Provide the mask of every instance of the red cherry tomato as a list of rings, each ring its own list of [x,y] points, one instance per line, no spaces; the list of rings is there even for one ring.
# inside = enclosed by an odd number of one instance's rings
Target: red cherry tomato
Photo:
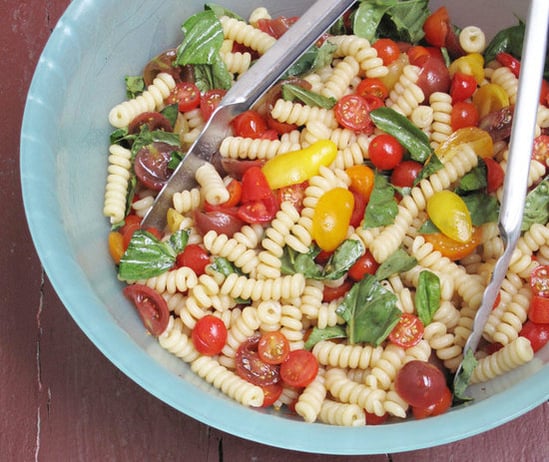
[[[236,208],[232,210],[228,208],[224,208],[223,210],[214,210],[206,212],[198,210],[194,211],[194,218],[195,224],[200,234],[203,235],[212,230],[219,234],[225,234],[230,237],[235,233],[239,231],[245,223],[238,217]]]
[[[355,90],[355,93],[362,96],[372,95],[383,100],[387,99],[389,92],[386,86],[380,79],[376,78],[364,78],[358,85]]]
[[[241,180],[244,174],[248,169],[252,167],[256,167],[260,168],[264,165],[265,161],[260,159],[248,160],[244,160],[228,158],[221,158],[221,165],[223,169],[227,174],[236,179]]]
[[[200,102],[200,109],[204,120],[207,121],[225,95],[227,90],[219,89],[213,89],[208,91],[201,95]]]
[[[540,135],[535,138],[534,143],[533,149],[532,158],[545,165],[549,159],[549,135]]]
[[[241,182],[233,178],[226,187],[229,193],[229,199],[225,202],[221,204],[214,205],[207,202],[204,203],[204,208],[205,212],[217,210],[231,209],[235,207],[240,203],[242,194],[242,187]]]
[[[530,287],[533,295],[544,297],[549,297],[549,265],[539,265],[531,272],[530,279]]]
[[[267,223],[273,220],[278,210],[278,205],[274,193],[272,195],[262,200],[246,202],[239,207],[237,215],[241,220],[248,224]]]
[[[176,267],[186,267],[190,268],[199,276],[205,273],[206,268],[210,261],[210,256],[204,248],[197,244],[187,244],[182,252],[179,253],[176,258]]]
[[[418,360],[412,360],[404,365],[397,374],[395,380],[395,389],[402,398],[412,406],[423,408],[431,406],[439,402],[443,397],[446,392],[446,380],[443,373],[437,367],[430,363]]]
[[[278,39],[282,36],[295,21],[297,21],[298,17],[291,17],[279,16],[272,19],[259,19],[257,23],[257,27],[264,32]]]
[[[445,47],[447,36],[451,27],[449,16],[446,7],[441,7],[426,18],[423,28],[425,35],[425,39],[429,44],[440,48]]]
[[[398,322],[389,335],[389,340],[393,343],[403,348],[409,348],[419,343],[423,336],[424,330],[424,326],[420,319],[416,315],[409,313],[403,313]]]
[[[521,336],[525,337],[530,341],[533,351],[535,352],[539,350],[545,346],[549,341],[549,324],[537,324],[531,321],[527,321],[523,326],[519,334]]]
[[[141,148],[137,153],[134,162],[134,170],[137,178],[141,184],[150,189],[158,191],[163,187],[173,172],[169,168],[169,164],[175,147],[169,144],[161,142],[154,142]]]
[[[483,159],[487,169],[487,192],[490,193],[496,192],[499,187],[503,185],[505,172],[501,166],[498,162],[491,158],[488,157]]]
[[[260,167],[250,167],[244,174],[242,178],[242,193],[241,200],[242,204],[238,209],[237,216],[243,221],[250,224],[270,222],[275,216],[278,209],[278,204],[274,193],[269,186],[266,178]]]
[[[288,357],[290,350],[290,345],[286,337],[280,331],[274,331],[272,332],[267,332],[261,335],[258,345],[258,353],[261,360],[269,364],[280,364]]]
[[[147,330],[154,336],[162,334],[168,325],[169,317],[169,309],[166,302],[162,296],[153,289],[143,284],[133,284],[127,286],[123,289],[123,293],[128,299],[132,301],[137,310],[140,317]]]
[[[270,197],[273,193],[269,186],[267,179],[260,168],[255,166],[248,168],[242,177],[242,190],[241,201],[244,203],[255,201],[260,201]]]
[[[150,131],[159,130],[172,131],[172,126],[168,119],[162,114],[158,112],[145,112],[138,115],[132,120],[128,126],[128,133],[132,134],[139,133],[142,126],[146,125]]]
[[[215,316],[211,315],[206,315],[197,321],[191,333],[191,339],[196,350],[203,355],[212,356],[219,354],[225,345],[228,333],[225,325],[222,320]]]
[[[463,101],[471,97],[477,88],[477,83],[475,77],[471,75],[460,72],[456,72],[453,77],[451,83],[450,90],[450,94],[452,98],[452,102],[455,103],[459,101]]]
[[[428,101],[431,94],[435,92],[441,92],[448,93],[450,88],[451,82],[449,71],[441,52],[439,48],[414,46],[407,51],[410,61],[410,63],[420,68],[418,79],[416,83],[421,89],[424,95],[424,100]],[[423,47],[425,51],[421,50]],[[419,52],[416,50],[419,48]]]
[[[390,170],[396,167],[401,161],[405,151],[403,147],[396,138],[388,134],[384,133],[374,137],[371,142],[368,148],[369,156],[372,163],[375,167],[381,170]]]
[[[367,206],[368,200],[364,195],[358,191],[351,189],[354,199],[354,204],[353,209],[350,220],[350,225],[354,227],[358,227],[363,220],[366,206]]]
[[[509,53],[504,52],[500,52],[496,54],[496,59],[501,65],[507,67],[518,79],[520,72],[520,61]]]
[[[371,109],[366,98],[355,94],[348,94],[339,99],[334,108],[335,116],[337,121],[342,127],[359,132],[363,132],[373,129],[373,125],[369,113]]]
[[[308,182],[306,180],[305,182],[297,184],[284,187],[277,190],[277,200],[279,204],[286,201],[291,202],[299,213],[303,208],[303,200],[305,196],[305,191],[308,186]]]
[[[531,300],[530,305],[528,312],[528,316],[529,320],[537,324],[549,324],[549,298],[544,296],[537,295],[533,295]]]
[[[376,40],[372,46],[376,50],[379,57],[383,60],[383,65],[387,66],[396,60],[400,55],[400,49],[398,44],[394,40],[387,38],[381,38]]]
[[[140,229],[141,222],[141,218],[136,215],[132,214],[125,217],[125,224],[121,227],[119,231],[122,235],[123,239],[123,245],[124,251],[127,249],[132,237],[134,232],[138,229]]]
[[[427,417],[439,415],[444,413],[451,407],[453,398],[452,393],[447,386],[441,399],[436,403],[430,406],[424,407],[419,407],[413,406],[412,409],[413,416],[417,419],[422,419]]]
[[[389,415],[390,414],[386,413],[381,416],[365,411],[366,424],[369,425],[379,425],[385,423],[388,419]]]
[[[413,187],[415,181],[422,169],[423,165],[416,161],[410,160],[406,160],[401,162],[394,168],[392,172],[390,181],[394,186],[401,187]]]
[[[311,383],[315,378],[318,372],[319,366],[316,357],[310,352],[306,350],[301,349],[291,351],[285,361],[280,366],[280,375],[284,383],[292,387],[305,387]]]
[[[199,88],[193,82],[178,82],[174,88],[168,96],[165,101],[166,104],[178,104],[178,108],[179,112],[187,112],[197,108],[200,104],[201,96]]]
[[[175,49],[169,49],[156,56],[147,63],[143,72],[143,78],[146,86],[151,85],[158,74],[163,72],[168,73],[177,81],[181,81],[181,67],[177,66],[174,66],[174,62],[177,56],[177,50]]]
[[[454,132],[461,128],[470,127],[474,127],[478,126],[479,122],[479,115],[478,111],[476,107],[473,103],[465,101],[458,101],[453,105],[451,113],[451,127]]]
[[[261,138],[267,129],[267,124],[264,118],[256,111],[252,110],[248,110],[240,114],[232,120],[231,124],[236,136],[256,139]]]
[[[283,389],[283,385],[279,382],[280,383],[276,383],[269,385],[263,386],[261,387],[263,391],[264,397],[262,407],[267,407],[271,406],[278,400],[282,393]]]
[[[344,281],[342,284],[336,287],[324,286],[323,293],[323,302],[330,302],[338,299],[342,297],[351,289],[352,285],[352,281]]]
[[[348,274],[351,279],[355,281],[361,281],[366,274],[374,275],[378,268],[379,264],[374,258],[370,251],[368,249],[365,254],[358,259],[349,270]]]
[[[271,365],[266,363],[261,360],[257,351],[259,339],[259,335],[256,335],[248,339],[239,346],[236,352],[235,359],[235,368],[237,375],[251,383],[263,387],[268,386],[280,382],[280,367],[277,365]]]

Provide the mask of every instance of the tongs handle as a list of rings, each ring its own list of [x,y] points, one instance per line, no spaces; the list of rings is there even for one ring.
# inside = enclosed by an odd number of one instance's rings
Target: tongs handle
[[[475,352],[482,336],[484,328],[510,263],[513,252],[520,237],[526,195],[528,184],[529,168],[535,130],[541,85],[545,61],[549,18],[549,0],[531,0],[526,27],[518,86],[517,101],[514,114],[506,173],[504,181],[502,201],[499,214],[498,225],[504,245],[504,252],[496,263],[490,282],[484,291],[482,303],[475,316],[471,333],[464,346],[464,356]],[[462,379],[463,363],[458,367],[454,380],[454,387]]]

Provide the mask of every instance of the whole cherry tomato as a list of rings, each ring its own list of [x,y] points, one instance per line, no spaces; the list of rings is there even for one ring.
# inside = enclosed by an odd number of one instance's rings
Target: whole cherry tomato
[[[445,395],[447,386],[446,379],[441,371],[435,366],[429,362],[417,360],[412,360],[405,364],[398,372],[395,379],[395,390],[402,398],[412,406],[423,408],[431,406],[439,402]]]
[[[456,72],[452,78],[450,89],[450,94],[452,98],[452,102],[455,103],[459,101],[463,101],[471,97],[477,88],[477,82],[474,76],[460,72]]]
[[[370,251],[368,250],[353,264],[349,270],[348,275],[351,279],[358,282],[363,279],[366,274],[374,275],[378,268],[379,264],[374,258]]]
[[[400,53],[400,49],[398,44],[394,40],[387,38],[380,38],[373,43],[372,47],[376,50],[379,57],[383,60],[383,64],[386,66],[392,63],[399,57]]]
[[[261,138],[267,129],[267,124],[264,118],[256,111],[252,110],[248,110],[240,114],[233,119],[231,123],[236,136],[250,138],[254,139]]]
[[[228,334],[227,328],[221,319],[212,315],[206,315],[197,321],[191,333],[191,339],[196,350],[203,355],[212,356],[219,354],[225,345]]]
[[[182,252],[179,253],[176,258],[176,267],[186,267],[190,268],[199,276],[205,273],[206,268],[210,261],[210,256],[204,248],[197,244],[187,244]]]
[[[525,337],[530,341],[533,351],[535,352],[539,350],[545,346],[549,341],[549,324],[537,324],[529,320],[523,325],[519,335]]]
[[[345,171],[349,177],[350,181],[349,189],[360,194],[368,201],[374,185],[374,179],[375,175],[373,170],[365,164],[359,164],[347,168]]]
[[[451,113],[451,127],[454,132],[461,128],[478,126],[479,122],[479,114],[476,106],[472,103],[465,101],[458,101],[453,105]]]
[[[390,170],[396,167],[402,160],[405,150],[404,148],[394,136],[383,132],[382,134],[375,136],[370,143],[368,149],[369,156],[372,163],[375,167],[381,170]]]
[[[410,160],[405,160],[396,165],[391,174],[390,182],[395,186],[400,187],[410,187],[414,186],[415,181],[419,174],[423,168],[422,164],[416,161]]]
[[[427,417],[439,415],[444,413],[451,407],[452,403],[453,397],[452,393],[447,386],[443,395],[439,401],[431,405],[426,407],[422,407],[412,406],[412,413],[415,419],[422,419]]]

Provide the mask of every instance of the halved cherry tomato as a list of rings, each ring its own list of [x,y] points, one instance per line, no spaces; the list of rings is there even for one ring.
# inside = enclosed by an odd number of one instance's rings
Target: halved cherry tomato
[[[505,173],[499,162],[498,162],[491,158],[484,158],[484,162],[486,166],[487,172],[487,193],[493,193],[497,191],[499,187],[503,185]]]
[[[373,125],[369,113],[371,109],[366,99],[362,96],[355,94],[344,95],[341,99],[340,98],[334,107],[335,116],[337,121],[342,127],[358,132],[373,131]]]
[[[244,203],[255,201],[260,201],[271,196],[273,193],[266,178],[261,169],[261,168],[253,166],[244,172],[242,179],[242,190],[241,201]]]
[[[213,356],[220,353],[225,345],[228,334],[227,328],[221,319],[212,315],[206,315],[197,321],[191,333],[191,339],[196,350],[200,353],[207,356]]]
[[[388,420],[389,414],[385,413],[381,416],[365,411],[366,424],[369,425],[379,425],[384,423]]]
[[[425,48],[420,46],[415,46],[410,48],[407,52],[410,59],[410,63],[420,68],[418,79],[415,84],[420,87],[424,95],[424,99],[428,101],[429,97],[435,92],[448,92],[451,84],[451,77],[442,54],[438,48],[430,47]]]
[[[147,330],[154,336],[162,334],[168,325],[169,317],[169,310],[167,303],[161,295],[153,289],[143,284],[133,284],[127,286],[123,289],[123,293],[128,299],[132,301],[137,310],[140,317]]]
[[[529,320],[523,325],[519,335],[526,338],[530,341],[533,351],[535,352],[539,350],[545,346],[549,341],[549,324],[537,324]]]
[[[140,229],[141,223],[141,218],[133,214],[129,214],[125,219],[125,224],[121,227],[119,231],[122,235],[123,239],[123,247],[124,251],[127,249],[133,235],[136,230]]]
[[[361,96],[372,95],[384,100],[389,96],[389,92],[386,86],[380,79],[376,78],[364,78],[358,85],[355,90],[355,93]]]
[[[169,49],[156,56],[147,63],[143,71],[143,78],[146,86],[151,85],[158,74],[163,72],[168,73],[176,80],[176,82],[181,80],[181,76],[182,68],[178,66],[174,66],[174,62],[177,56],[177,51],[174,47],[173,49]]]
[[[465,127],[454,132],[434,150],[438,158],[444,163],[446,162],[459,152],[460,146],[465,143],[470,145],[471,147],[479,157],[485,158],[494,156],[494,143],[490,134],[486,131],[477,127]]]
[[[237,209],[224,208],[223,210],[219,209],[206,212],[195,209],[194,216],[195,225],[201,236],[212,230],[219,234],[225,234],[230,237],[240,230],[245,223],[237,216]]]
[[[286,337],[280,331],[264,332],[260,338],[258,344],[258,353],[261,360],[269,364],[280,364],[288,357],[290,350],[290,344]]]
[[[109,252],[115,264],[119,264],[121,258],[125,251],[123,235],[117,231],[110,231],[108,238],[108,244]]]
[[[424,23],[423,28],[425,35],[425,39],[429,44],[440,48],[445,47],[447,36],[451,28],[451,26],[448,12],[446,7],[440,7],[428,16]]]
[[[405,364],[398,372],[395,379],[395,390],[402,398],[412,406],[424,408],[431,406],[439,402],[444,396],[447,391],[446,379],[440,369],[428,362],[419,360],[412,360]]]
[[[535,138],[533,147],[532,158],[545,165],[546,165],[549,160],[549,135],[540,135]]]
[[[537,324],[549,324],[549,298],[537,295],[533,295],[531,300],[530,305],[528,312],[528,316],[529,320]]]
[[[303,208],[303,200],[305,196],[305,191],[309,185],[308,181],[306,181],[301,183],[280,188],[277,191],[277,199],[279,204],[282,204],[282,202],[288,201],[292,203],[299,213]]]
[[[509,97],[506,91],[499,85],[495,83],[489,83],[478,88],[472,99],[473,103],[477,108],[480,118],[484,117],[490,113],[504,108],[510,105]]]
[[[222,157],[221,161],[221,165],[224,171],[229,175],[237,180],[241,180],[244,174],[248,169],[252,167],[256,167],[260,168],[264,165],[265,161],[258,159],[235,159]]]
[[[509,53],[504,52],[500,52],[496,54],[496,59],[501,65],[507,67],[518,79],[520,72],[520,61]]]
[[[353,190],[350,190],[354,198],[354,204],[353,209],[350,220],[350,225],[354,227],[358,227],[362,221],[364,217],[365,211],[368,201],[363,194]]]
[[[267,124],[264,118],[255,110],[249,110],[240,114],[233,119],[231,123],[236,136],[256,139],[261,137],[267,131]]]
[[[321,249],[328,251],[334,250],[342,243],[346,236],[354,207],[354,196],[350,191],[344,188],[338,187],[326,192],[320,197],[314,210],[312,221],[311,235]]]
[[[451,407],[452,403],[453,397],[452,393],[447,386],[443,395],[439,401],[431,405],[426,407],[422,407],[412,406],[412,412],[415,419],[421,419],[432,416],[436,416],[444,413]]]
[[[297,21],[298,17],[291,17],[279,16],[272,19],[267,19],[263,18],[259,19],[257,23],[257,27],[262,31],[278,39],[286,32],[291,25]]]
[[[434,250],[439,251],[441,255],[446,257],[453,261],[459,260],[471,254],[482,241],[482,231],[480,227],[475,227],[473,230],[470,240],[462,243],[450,238],[442,233],[432,233],[423,235],[425,241],[431,244]]]
[[[166,104],[178,104],[178,108],[179,112],[187,112],[197,108],[200,104],[201,96],[199,88],[193,82],[179,82],[165,100]]]
[[[360,257],[351,267],[349,270],[348,275],[351,279],[358,282],[363,279],[366,274],[374,275],[378,268],[379,264],[374,258],[370,251],[366,250],[365,254]]]
[[[271,191],[271,195],[266,198],[261,200],[245,202],[238,209],[237,216],[243,221],[248,224],[267,223],[273,220],[278,210],[278,204],[275,195]]]
[[[490,136],[494,142],[504,140],[510,137],[513,118],[514,106],[508,106],[496,111],[492,112],[481,118],[479,122],[479,128],[486,131]]]
[[[475,78],[471,75],[460,72],[456,72],[453,77],[451,83],[450,90],[450,94],[452,98],[452,102],[455,103],[459,101],[463,101],[471,97],[477,88],[477,83]]]
[[[530,286],[532,293],[532,299],[530,303],[530,307],[528,313],[528,318],[533,322],[537,324],[549,324],[549,265],[540,265],[531,272],[530,279]]]
[[[470,53],[460,57],[453,61],[448,68],[450,77],[453,77],[457,72],[469,75],[474,77],[478,85],[482,84],[485,76],[484,65],[484,57],[479,53]]]
[[[421,320],[416,315],[409,313],[402,313],[402,314],[398,322],[389,335],[389,340],[393,343],[403,348],[409,348],[419,343],[423,336],[424,326]]]
[[[310,384],[315,378],[318,372],[319,367],[317,359],[310,351],[300,349],[291,351],[285,361],[280,366],[280,375],[284,383],[290,386],[302,388]]]
[[[422,164],[416,161],[410,160],[405,160],[396,165],[391,174],[390,182],[395,186],[400,187],[410,187],[414,186],[415,181],[419,174],[423,168]]]
[[[375,136],[370,143],[368,149],[369,156],[371,161],[375,167],[381,170],[390,170],[396,167],[402,160],[405,150],[404,148],[394,136],[383,132],[382,134]]]
[[[440,231],[447,236],[452,239],[466,244],[472,237],[473,228],[470,213],[463,199],[453,192],[448,190],[443,190],[434,193],[427,201],[427,211],[431,220]]]
[[[279,382],[280,383],[276,383],[269,385],[263,386],[261,387],[263,391],[264,397],[262,407],[267,407],[271,406],[278,400],[282,393],[283,389],[283,385]]]
[[[465,101],[457,101],[453,106],[451,112],[451,127],[453,131],[455,131],[461,128],[478,126],[479,122],[479,114],[476,106],[472,103]]]
[[[398,45],[394,40],[387,38],[380,38],[373,43],[372,47],[376,50],[379,57],[383,60],[383,64],[386,66],[392,63],[399,57],[400,53],[400,49]]]
[[[335,287],[327,286],[325,284],[323,291],[323,302],[330,302],[338,299],[342,297],[350,290],[352,286],[352,281],[346,280],[340,285]]]
[[[263,387],[268,386],[280,382],[281,378],[280,371],[280,366],[267,364],[261,360],[257,351],[260,335],[255,335],[242,343],[237,349],[235,357],[235,368],[237,375],[251,383]]]
[[[148,188],[153,190],[158,191],[163,187],[171,175],[172,172],[169,167],[169,163],[172,157],[173,150],[176,150],[174,146],[163,142],[154,142],[141,148],[136,154],[134,162],[134,171],[139,182]]]
[[[197,276],[204,274],[207,266],[210,262],[210,255],[204,248],[197,244],[187,244],[182,252],[179,253],[176,258],[176,267],[186,267],[190,268],[195,272]]]
[[[349,189],[362,195],[368,201],[374,185],[374,179],[375,175],[373,170],[365,164],[358,164],[345,169],[345,171],[349,177],[350,181]]]
[[[128,126],[128,133],[133,134],[138,133],[143,125],[146,125],[150,131],[159,130],[172,131],[172,126],[168,119],[162,114],[158,112],[145,112],[138,115],[132,120]]]
[[[223,210],[225,208],[231,208],[235,207],[240,203],[242,194],[242,187],[241,182],[233,178],[226,187],[229,193],[229,199],[225,202],[221,204],[217,205],[213,205],[205,201],[204,208],[205,211],[219,210]]]
[[[204,120],[207,121],[225,95],[227,90],[219,89],[213,89],[208,91],[201,95],[200,102],[200,109]]]

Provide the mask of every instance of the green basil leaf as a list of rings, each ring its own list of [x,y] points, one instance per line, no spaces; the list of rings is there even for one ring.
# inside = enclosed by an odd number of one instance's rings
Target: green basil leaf
[[[470,213],[472,224],[475,226],[480,226],[486,223],[498,221],[499,208],[499,204],[496,198],[492,195],[488,195],[482,192],[476,192],[466,195],[460,196],[465,203]]]
[[[455,191],[457,194],[462,195],[466,193],[482,190],[487,187],[486,172],[486,166],[484,162],[480,160],[478,165],[469,172],[462,177]]]
[[[365,228],[370,228],[389,225],[393,223],[395,218],[398,213],[398,206],[394,196],[394,189],[385,176],[376,172],[374,179],[374,185],[367,205],[365,211],[363,226]]]
[[[179,104],[176,103],[168,105],[161,110],[160,113],[166,117],[170,123],[172,127],[175,125],[179,113],[178,109],[178,105]]]
[[[287,275],[299,273],[303,274],[306,278],[317,279],[322,279],[322,270],[319,265],[317,265],[314,259],[320,250],[314,247],[306,254],[302,254],[287,246],[283,247],[283,254],[280,259],[281,261],[281,273]]]
[[[431,234],[440,232],[440,231],[433,222],[429,219],[427,219],[419,229],[417,234]]]
[[[471,376],[474,370],[478,363],[471,349],[468,349],[464,355],[462,366],[462,373],[458,377],[454,384],[454,398],[459,401],[468,401],[472,399],[464,394],[469,386]]]
[[[336,99],[332,97],[327,97],[311,91],[307,90],[300,86],[287,83],[287,84],[282,85],[282,98],[288,101],[294,101],[296,100],[309,106],[319,107],[327,109],[331,109],[336,103]]]
[[[549,220],[549,176],[547,176],[531,191],[530,191],[526,197],[525,206],[521,230],[524,231],[528,230],[533,223],[546,224]]]
[[[205,10],[194,15],[189,18],[183,23],[182,28],[184,35],[184,39],[177,49],[175,64],[183,66],[189,64],[212,64],[218,59],[220,50],[224,39],[223,29],[221,24],[212,10]]]
[[[487,63],[495,59],[498,53],[502,52],[506,52],[511,54],[518,58],[522,57],[521,56],[525,30],[525,25],[522,21],[517,25],[500,30],[492,39],[484,51],[485,59]]]
[[[424,270],[419,275],[418,285],[415,296],[415,300],[416,310],[419,318],[425,327],[426,326],[431,323],[434,315],[440,306],[441,294],[440,280],[438,276],[430,271]]]
[[[173,151],[171,154],[170,160],[168,163],[168,169],[173,170],[175,170],[184,157],[179,151]]]
[[[418,184],[422,180],[426,178],[440,170],[444,167],[443,163],[440,160],[435,154],[432,154],[425,163],[422,169],[414,181],[414,186]]]
[[[403,249],[398,249],[392,254],[380,265],[376,271],[375,276],[378,281],[386,279],[395,274],[407,271],[411,269],[417,265],[417,261],[415,257],[411,256]]]
[[[341,244],[340,244],[331,257],[325,267],[322,275],[323,279],[334,280],[341,278],[364,253],[364,246],[360,241],[352,239],[347,239]]]
[[[178,230],[170,236],[169,242],[172,248],[177,255],[184,250],[188,242],[189,235],[191,230]]]
[[[390,5],[381,5],[375,2],[369,2],[361,1],[354,15],[353,22],[353,30],[354,34],[366,39],[373,43],[376,39],[379,25],[384,16],[390,10]]]
[[[377,128],[395,137],[404,148],[409,152],[412,159],[423,164],[433,154],[433,150],[430,145],[428,136],[416,126],[405,116],[388,107],[381,107],[371,111],[370,116]]]
[[[176,254],[173,248],[168,243],[162,242],[149,232],[142,230],[136,230],[133,235],[126,251],[121,259],[118,272],[120,280],[132,281],[144,279],[157,276],[169,270],[173,265],[176,258]]]
[[[211,265],[210,265],[212,270],[220,273],[226,277],[234,273],[240,273],[237,269],[229,260],[224,257],[216,257]]]
[[[347,323],[346,330],[349,343],[354,344],[361,342],[366,342],[377,346],[384,341],[400,319],[401,313],[396,305],[397,301],[396,295],[387,289],[371,275],[366,275],[361,281],[355,284],[347,293],[336,311]]]
[[[314,327],[305,343],[304,348],[310,351],[315,345],[321,341],[328,340],[336,338],[346,338],[347,335],[344,327],[339,325],[335,325],[337,326],[327,327],[323,329],[319,329],[318,327]]]
[[[126,76],[125,79],[126,91],[126,95],[128,99],[132,99],[142,94],[145,89],[145,84],[144,80],[142,76]]]
[[[332,62],[334,53],[337,48],[338,47],[327,39],[320,47],[314,46],[310,47],[286,72],[281,78],[284,79],[289,77],[302,75],[316,70],[326,66]]]
[[[212,3],[208,3],[204,6],[206,10],[211,10],[216,16],[218,18],[225,16],[237,19],[245,22],[246,20],[242,17],[236,13],[220,5]]]

